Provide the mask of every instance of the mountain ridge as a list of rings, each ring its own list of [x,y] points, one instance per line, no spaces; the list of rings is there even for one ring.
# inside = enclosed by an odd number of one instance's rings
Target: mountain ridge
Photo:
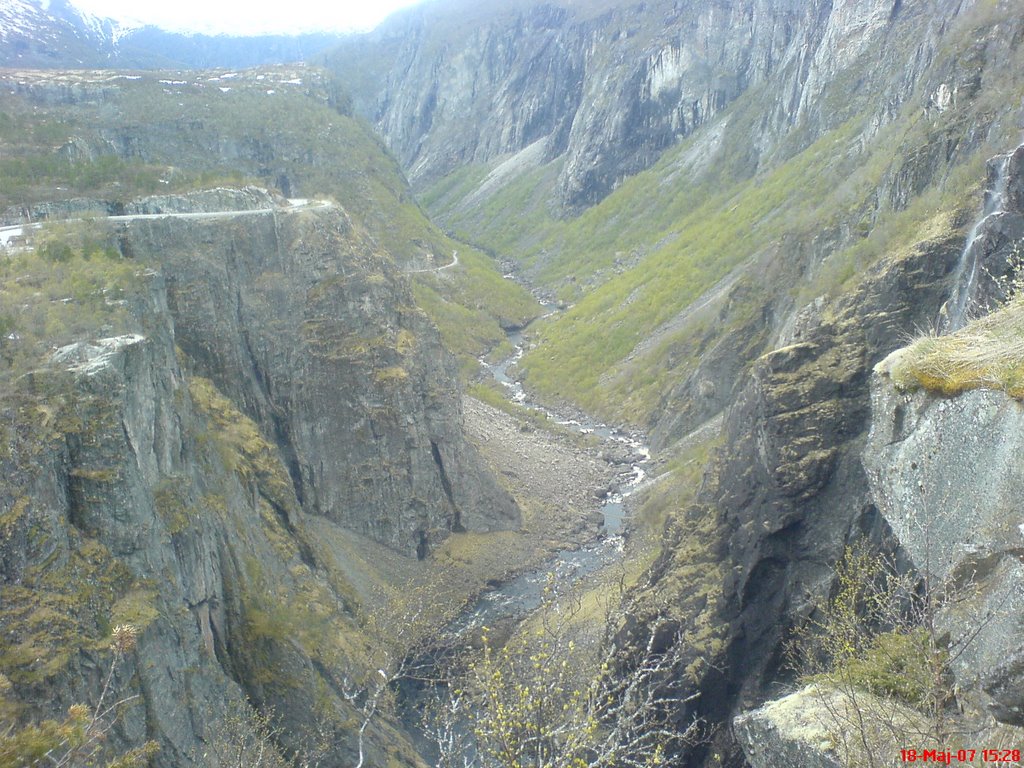
[[[317,32],[290,34],[237,35],[170,32],[155,26],[125,24],[80,10],[68,0],[1,0],[0,12],[0,67],[63,69],[76,68],[107,68],[138,69],[231,67],[240,68],[308,60],[336,45],[345,37],[345,33]]]

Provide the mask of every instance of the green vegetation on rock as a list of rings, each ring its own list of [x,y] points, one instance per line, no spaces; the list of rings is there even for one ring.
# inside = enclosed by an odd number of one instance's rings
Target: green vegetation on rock
[[[105,327],[111,336],[126,329],[127,302],[145,283],[141,276],[142,265],[122,258],[87,230],[81,231],[56,226],[46,228],[39,234],[40,246],[33,251],[0,258],[0,304],[3,308],[3,335],[0,339],[0,357],[5,363],[0,379],[16,376],[42,363],[44,354],[56,347],[95,337],[98,330]]]
[[[661,531],[660,551],[647,572],[648,587],[636,592],[634,609],[642,616],[665,616],[678,625],[688,654],[685,670],[688,680],[694,684],[714,666],[725,647],[726,632],[717,615],[723,601],[723,529],[720,513],[713,507],[701,502],[698,496],[703,476],[710,470],[719,440],[715,435],[683,449],[668,462],[657,482],[643,492],[638,513],[647,532]]]
[[[265,439],[256,424],[249,418],[240,413],[236,406],[219,392],[210,380],[192,376],[189,380],[189,390],[193,401],[199,410],[210,419],[212,429],[208,433],[215,446],[224,468],[235,473],[244,483],[254,485],[267,500],[284,510],[288,510],[294,507],[292,483],[274,445]]]
[[[107,548],[95,540],[82,537],[69,528],[66,532],[77,544],[66,562],[45,563],[25,574],[20,584],[5,585],[0,590],[3,608],[0,623],[5,629],[5,643],[0,655],[0,672],[13,683],[28,684],[49,680],[66,668],[81,648],[101,648],[115,624],[129,616],[147,623],[156,616],[151,593],[139,590],[126,567],[115,559]]]

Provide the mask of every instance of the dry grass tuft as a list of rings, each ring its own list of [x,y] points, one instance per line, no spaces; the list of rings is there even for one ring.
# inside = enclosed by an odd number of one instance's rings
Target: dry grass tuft
[[[1020,298],[991,314],[976,320],[957,332],[944,336],[926,336],[884,361],[879,368],[887,371],[895,384],[902,389],[922,389],[946,396],[954,396],[969,390],[983,388],[1004,391],[1013,398],[1024,399],[1024,298]]]

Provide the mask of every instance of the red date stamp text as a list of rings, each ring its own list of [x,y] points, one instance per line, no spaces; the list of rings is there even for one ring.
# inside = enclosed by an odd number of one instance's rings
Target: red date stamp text
[[[995,763],[1012,764],[1021,762],[1021,749],[960,749],[956,750],[940,749],[900,749],[901,762],[908,763],[935,763],[948,765],[960,763],[973,763],[979,760],[984,763]]]

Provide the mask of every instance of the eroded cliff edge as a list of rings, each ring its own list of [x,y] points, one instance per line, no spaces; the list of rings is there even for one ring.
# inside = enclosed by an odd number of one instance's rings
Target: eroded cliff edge
[[[3,635],[4,706],[29,718],[60,716],[72,702],[95,702],[110,658],[104,640],[118,623],[139,628],[138,647],[119,669],[109,696],[133,697],[107,745],[114,750],[152,738],[161,746],[156,765],[216,765],[212,744],[231,729],[247,729],[230,712],[245,699],[275,719],[287,750],[301,749],[305,734],[329,743],[328,761],[350,763],[356,748],[347,685],[369,666],[374,649],[365,627],[374,576],[367,561],[387,569],[387,546],[409,557],[421,556],[454,529],[489,530],[517,525],[518,510],[463,438],[454,365],[389,258],[334,205],[287,208],[210,214],[186,197],[175,210],[198,214],[93,224],[122,251],[117,264],[134,264],[118,285],[67,299],[83,317],[99,319],[90,333],[11,382],[4,403],[2,469],[7,480],[0,496],[0,550]],[[387,719],[376,719],[369,730],[372,764],[415,765],[415,752]],[[56,266],[25,260],[23,281],[42,279],[32,268],[75,270],[80,255]],[[11,338],[1,351],[14,356],[25,337]]]

